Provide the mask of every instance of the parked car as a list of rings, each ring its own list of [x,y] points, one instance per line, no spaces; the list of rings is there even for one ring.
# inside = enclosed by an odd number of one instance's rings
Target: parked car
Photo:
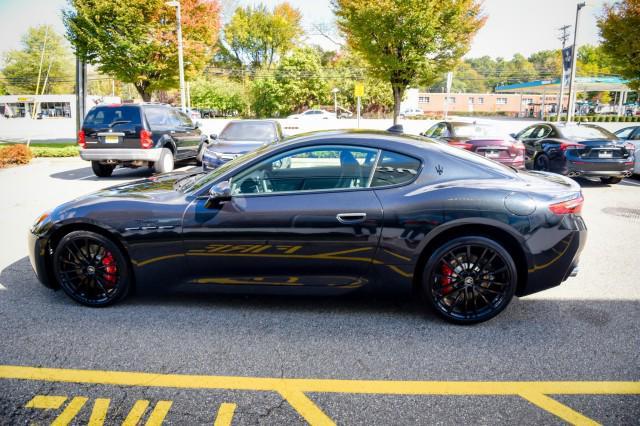
[[[399,118],[411,117],[420,116],[424,114],[423,110],[419,108],[408,108],[400,112],[399,116],[401,117]]]
[[[262,146],[271,143],[280,142],[283,138],[283,133],[280,123],[274,120],[238,120],[236,121],[231,121],[227,124],[219,135],[214,134],[210,136],[212,142],[204,152],[202,164],[204,171],[215,168],[243,154],[253,151]]]
[[[311,109],[303,112],[299,114],[294,114],[287,117],[289,119],[331,119],[335,118],[335,114],[329,112],[325,110],[319,109]]]
[[[608,184],[618,184],[623,178],[632,175],[634,159],[633,153],[634,149],[633,145],[621,140],[615,135],[599,126],[590,124],[561,124],[542,123],[529,126],[514,136],[524,144],[526,149],[525,160],[526,167],[530,169],[553,172],[571,177],[599,177],[602,182]]]
[[[435,124],[421,135],[444,141],[453,146],[465,149],[512,167],[519,169],[524,169],[524,152],[525,148],[523,144],[504,132],[494,126],[483,124],[464,122],[457,122],[443,121]]]
[[[176,160],[194,159],[200,163],[208,138],[200,131],[198,122],[194,123],[187,115],[167,105],[150,103],[143,104],[129,104],[99,105],[92,108],[87,114],[78,135],[81,159],[91,161],[93,172],[100,177],[107,177],[111,175],[116,166],[133,167],[150,166],[158,173],[166,173],[172,171]]]
[[[196,109],[186,108],[185,114],[191,118],[194,121],[198,120],[202,118],[200,111]],[[176,111],[181,112],[183,112],[182,111],[181,107],[175,107]]]
[[[640,126],[631,126],[619,130],[614,133],[620,139],[626,141],[634,146],[634,159],[633,174],[640,174]]]
[[[513,298],[557,286],[575,272],[587,232],[580,214],[583,200],[579,184],[565,177],[543,172],[519,172],[469,152],[423,138],[378,131],[327,131],[310,133],[276,144],[266,145],[205,174],[174,173],[109,188],[76,199],[38,217],[29,234],[29,257],[39,280],[49,288],[62,288],[71,299],[89,306],[105,306],[123,299],[135,286],[140,295],[170,285],[221,286],[229,291],[243,291],[340,294],[358,289],[409,293],[414,289],[423,293],[428,306],[445,319],[457,323],[477,323],[499,314]]]

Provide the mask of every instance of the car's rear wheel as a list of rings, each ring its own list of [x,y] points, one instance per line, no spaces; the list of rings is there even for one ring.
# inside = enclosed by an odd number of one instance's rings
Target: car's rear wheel
[[[549,159],[547,155],[545,154],[539,154],[535,159],[534,164],[534,168],[535,170],[544,171],[548,171],[549,169]]]
[[[97,233],[86,231],[73,231],[63,237],[57,245],[53,257],[53,269],[54,275],[64,292],[72,299],[86,306],[99,307],[110,305],[125,297],[129,293],[131,276],[128,264],[123,254],[116,244],[107,238]]]
[[[95,175],[99,177],[107,177],[111,176],[114,169],[115,169],[115,165],[113,165],[103,164],[97,161],[91,161],[91,163],[92,169]]]
[[[621,182],[622,180],[622,178],[618,177],[601,177],[600,179],[602,183],[607,184],[617,184]]]
[[[513,297],[517,283],[517,269],[511,256],[500,244],[486,237],[474,236],[457,238],[444,244],[433,253],[425,265],[423,285],[426,298],[436,313],[448,321],[459,324],[471,324],[485,321],[495,316],[505,309]]]
[[[173,171],[174,167],[174,160],[173,155],[170,149],[166,148],[162,148],[161,153],[158,160],[154,164],[154,171],[157,173],[167,173]]]

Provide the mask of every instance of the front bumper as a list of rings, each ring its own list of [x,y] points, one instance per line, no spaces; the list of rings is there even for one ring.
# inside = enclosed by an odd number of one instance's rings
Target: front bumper
[[[47,268],[48,245],[46,239],[33,233],[34,232],[28,231],[28,254],[31,265],[38,279],[45,287],[52,288],[56,288],[56,285],[52,281]]]
[[[205,153],[202,160],[203,170],[205,171],[217,168],[218,167],[231,160],[231,158],[222,158],[206,152]]]
[[[83,160],[92,161],[143,161],[154,162],[158,161],[162,152],[161,148],[143,149],[129,148],[121,149],[116,148],[112,149],[92,148],[86,149],[80,149],[80,156]]]

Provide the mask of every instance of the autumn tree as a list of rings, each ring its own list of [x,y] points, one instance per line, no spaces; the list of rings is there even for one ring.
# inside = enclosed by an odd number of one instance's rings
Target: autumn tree
[[[636,90],[640,89],[640,0],[622,0],[610,5],[605,5],[603,14],[598,20],[598,25],[603,42],[602,46],[621,75],[629,80],[629,86]]]
[[[70,52],[63,37],[55,32],[51,26],[30,27],[22,38],[21,49],[8,51],[4,58],[5,66],[2,71],[7,92],[25,94],[35,94],[37,89],[38,94],[63,93],[68,93],[72,91],[73,83],[73,71],[74,67]]]
[[[71,6],[62,13],[68,37],[77,54],[91,64],[95,64],[101,73],[114,76],[121,81],[133,84],[144,101],[149,101],[154,90],[178,87],[178,58],[175,8],[167,5],[164,0],[69,0]],[[196,76],[211,59],[219,28],[219,4],[217,0],[180,0],[185,64],[185,72],[188,78]]]
[[[361,54],[370,66],[373,74],[390,83],[394,99],[394,124],[396,124],[405,90],[411,84],[430,85],[445,72],[454,68],[460,57],[468,51],[472,37],[483,24],[485,20],[481,13],[480,3],[474,0],[332,0],[338,26],[350,47]]]
[[[265,5],[240,7],[236,9],[229,22],[224,26],[220,58],[232,65],[241,66],[253,70],[264,68],[271,69],[276,60],[292,49],[296,42],[303,33],[301,25],[301,15],[300,10],[293,8],[289,3],[285,2],[275,6],[273,10],[269,10]]]

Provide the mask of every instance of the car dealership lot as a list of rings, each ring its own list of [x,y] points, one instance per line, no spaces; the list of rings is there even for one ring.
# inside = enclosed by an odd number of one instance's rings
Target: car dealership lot
[[[409,296],[294,297],[221,295],[204,288],[199,292],[133,297],[110,309],[87,309],[72,302],[60,292],[48,291],[37,282],[26,257],[26,232],[38,213],[74,197],[100,188],[147,176],[148,170],[116,170],[112,179],[96,179],[87,163],[76,159],[37,159],[30,165],[0,171],[2,240],[0,256],[0,423],[63,420],[82,422],[106,416],[107,423],[140,419],[195,424],[232,419],[234,424],[276,424],[336,422],[354,424],[459,423],[530,423],[553,424],[561,421],[635,424],[640,416],[640,274],[637,270],[638,243],[640,239],[640,179],[625,179],[620,185],[604,186],[598,182],[580,181],[586,198],[583,215],[589,228],[589,239],[582,256],[579,275],[557,288],[515,301],[497,319],[472,327],[452,326],[423,311],[422,307]]]

